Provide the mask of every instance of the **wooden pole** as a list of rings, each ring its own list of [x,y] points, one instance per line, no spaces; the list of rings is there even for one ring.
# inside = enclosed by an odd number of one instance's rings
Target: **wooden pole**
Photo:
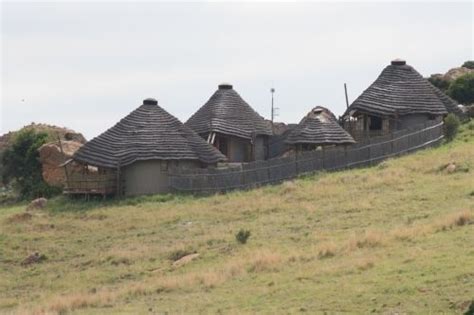
[[[67,164],[64,164],[64,168],[66,180],[66,184],[69,189],[70,184],[69,181],[69,175],[67,167]],[[58,142],[60,149],[61,154],[64,156],[65,156],[64,151],[63,149],[61,140],[59,134],[57,134]]]
[[[345,96],[346,102],[346,106],[348,109],[349,105],[348,96],[347,90],[347,86],[345,82],[344,84]]]
[[[117,166],[117,170],[116,181],[117,179],[116,186],[116,193],[117,197],[120,197],[121,195],[121,181],[120,176],[121,178],[120,169],[120,162]]]

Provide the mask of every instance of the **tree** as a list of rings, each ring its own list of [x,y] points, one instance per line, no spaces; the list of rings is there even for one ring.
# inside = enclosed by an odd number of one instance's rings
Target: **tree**
[[[442,91],[445,92],[447,91],[450,85],[450,82],[447,80],[441,77],[437,76],[430,76],[432,77],[428,78],[428,81]]]
[[[471,69],[474,69],[474,61],[470,60],[470,61],[463,62],[465,63],[461,66],[463,67]]]
[[[474,103],[474,73],[468,73],[458,78],[452,82],[447,92],[449,96],[450,96],[457,101],[462,104],[469,104]]]
[[[57,189],[50,186],[43,180],[42,173],[42,167],[40,162],[38,148],[48,140],[48,134],[41,132],[37,132],[32,129],[26,129],[19,132],[14,138],[11,146],[4,151],[2,158],[3,169],[2,180],[5,185],[11,183],[18,192],[21,198],[25,199],[39,197],[48,197],[57,192]]]

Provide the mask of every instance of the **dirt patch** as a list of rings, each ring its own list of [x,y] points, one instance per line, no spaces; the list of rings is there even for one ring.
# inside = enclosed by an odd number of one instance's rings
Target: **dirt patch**
[[[12,223],[22,223],[31,220],[33,216],[32,214],[25,212],[21,213],[19,213],[12,216],[6,219],[6,222],[11,224]]]
[[[21,263],[22,266],[27,266],[33,264],[40,263],[46,260],[47,258],[46,256],[37,252],[35,252],[24,259]]]

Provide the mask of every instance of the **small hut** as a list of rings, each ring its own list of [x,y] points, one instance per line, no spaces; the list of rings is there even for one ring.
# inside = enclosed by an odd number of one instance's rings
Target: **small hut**
[[[310,111],[301,121],[288,135],[285,141],[295,152],[304,151],[317,149],[319,147],[342,145],[346,145],[355,143],[354,139],[339,125],[337,120],[333,113],[326,108],[321,106],[317,106]]]
[[[155,99],[145,99],[143,104],[120,121],[114,126],[82,146],[73,156],[73,160],[84,165],[84,172],[81,178],[70,178],[65,193],[90,193],[136,195],[168,192],[170,188],[168,184],[168,174],[174,170],[190,168],[204,168],[225,160],[225,156],[170,114],[160,107]],[[98,172],[93,175],[86,171],[88,166],[98,167]]]
[[[265,160],[268,156],[268,138],[273,134],[270,125],[247,103],[242,98],[233,88],[231,84],[220,84],[218,89],[204,105],[193,115],[189,119],[185,124],[217,148],[228,158],[229,162],[246,162],[258,160]]]
[[[355,138],[359,137],[383,135],[395,130],[401,130],[434,121],[441,121],[448,112],[453,112],[457,114],[459,110],[455,101],[450,98],[434,86],[403,60],[395,59],[382,72],[373,84],[368,87],[349,107],[343,116],[344,126]]]

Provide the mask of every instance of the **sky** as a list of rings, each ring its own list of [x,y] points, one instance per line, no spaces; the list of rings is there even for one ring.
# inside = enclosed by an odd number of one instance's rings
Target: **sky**
[[[345,110],[344,82],[347,86],[350,103],[371,84],[392,59],[403,58],[424,76],[444,72],[474,58],[473,20],[474,10],[472,1],[458,2],[348,2],[293,2],[289,3],[275,2],[188,2],[89,2],[1,2],[1,108],[0,133],[15,130],[32,122],[64,126],[82,133],[89,139],[100,134],[136,108],[148,97],[156,98],[160,106],[184,122],[211,97],[221,82],[228,82],[262,116],[270,118],[271,99],[270,88],[275,87],[275,106],[279,108],[278,122],[297,123],[313,106],[324,105],[340,116]]]

